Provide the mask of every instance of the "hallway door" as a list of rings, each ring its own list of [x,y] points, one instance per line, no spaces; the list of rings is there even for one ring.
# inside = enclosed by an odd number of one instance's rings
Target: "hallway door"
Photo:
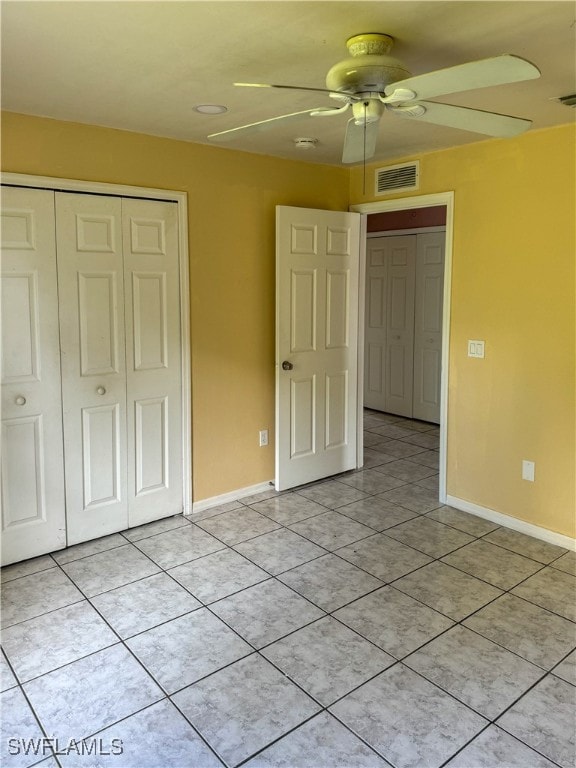
[[[276,375],[276,489],[282,490],[355,468],[357,464],[358,289],[360,234],[360,214],[277,206]]]

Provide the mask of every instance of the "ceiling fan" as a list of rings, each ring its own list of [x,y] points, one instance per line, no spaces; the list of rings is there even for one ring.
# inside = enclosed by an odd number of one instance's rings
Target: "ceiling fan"
[[[538,78],[541,74],[536,66],[522,58],[507,54],[463,64],[412,77],[402,62],[389,55],[394,41],[390,35],[379,33],[364,33],[349,38],[346,43],[350,56],[332,67],[327,74],[325,89],[286,85],[255,83],[235,83],[236,86],[287,89],[325,93],[341,104],[334,108],[317,108],[288,114],[208,135],[209,140],[219,142],[229,141],[242,136],[272,128],[278,124],[301,120],[307,117],[322,117],[342,114],[351,108],[353,116],[348,120],[342,159],[343,163],[361,162],[373,157],[376,151],[380,119],[386,111],[397,116],[462,129],[495,137],[511,137],[528,129],[531,124],[530,120],[430,101],[426,99],[458,92]]]

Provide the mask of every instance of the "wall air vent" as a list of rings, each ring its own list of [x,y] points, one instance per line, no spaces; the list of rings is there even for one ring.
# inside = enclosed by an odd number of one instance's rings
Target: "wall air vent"
[[[419,161],[409,163],[390,166],[376,170],[375,183],[375,195],[391,194],[398,191],[417,190],[419,185]]]

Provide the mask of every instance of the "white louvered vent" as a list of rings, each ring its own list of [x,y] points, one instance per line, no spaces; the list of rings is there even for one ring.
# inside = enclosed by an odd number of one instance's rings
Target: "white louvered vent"
[[[415,161],[410,163],[385,167],[376,170],[375,187],[375,194],[379,195],[392,193],[401,190],[413,190],[418,189],[419,183],[419,162]]]

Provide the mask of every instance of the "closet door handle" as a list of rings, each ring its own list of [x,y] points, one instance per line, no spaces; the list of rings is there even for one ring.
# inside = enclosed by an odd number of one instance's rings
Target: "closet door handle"
[[[99,386],[96,391],[98,395],[102,395],[106,394],[106,390],[103,386]]]
[[[16,405],[21,406],[25,405],[26,403],[26,399],[24,396],[20,395],[16,397],[15,400]]]

